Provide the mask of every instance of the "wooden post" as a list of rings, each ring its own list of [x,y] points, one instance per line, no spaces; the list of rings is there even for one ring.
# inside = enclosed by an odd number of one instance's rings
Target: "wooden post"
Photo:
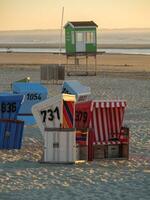
[[[66,56],[67,58],[67,65],[66,70],[68,74],[68,55]]]
[[[97,57],[95,53],[95,77],[97,73]]]
[[[88,76],[88,55],[86,55],[86,73]]]

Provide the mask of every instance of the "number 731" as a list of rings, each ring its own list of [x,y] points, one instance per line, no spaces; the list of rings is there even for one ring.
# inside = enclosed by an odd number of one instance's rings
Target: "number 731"
[[[53,121],[55,118],[55,114],[56,112],[56,116],[59,121],[60,119],[60,114],[59,109],[57,106],[54,110],[50,109],[41,111],[42,119],[43,124],[46,120],[47,118],[49,121]]]

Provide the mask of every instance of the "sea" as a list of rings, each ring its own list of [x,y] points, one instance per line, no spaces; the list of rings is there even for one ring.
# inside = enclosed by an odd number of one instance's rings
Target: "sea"
[[[0,52],[35,52],[46,53],[44,52],[51,53],[58,53],[59,51],[60,37],[60,30],[31,30],[29,31],[0,31]],[[114,53],[127,54],[139,54],[150,55],[150,29],[110,29],[99,29],[97,32],[97,36],[98,52]],[[65,41],[64,40],[65,37],[63,32],[62,48],[61,52],[65,52],[64,45]],[[6,47],[10,46],[10,48],[9,49]]]

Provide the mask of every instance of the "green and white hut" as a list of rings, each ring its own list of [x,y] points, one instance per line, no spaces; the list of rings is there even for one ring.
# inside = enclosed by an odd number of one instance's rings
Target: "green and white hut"
[[[69,23],[68,21],[64,27],[65,29],[65,40],[66,54],[68,55],[72,55],[80,53],[91,54],[89,53],[96,54],[97,50],[97,29],[98,25],[95,22],[91,21],[70,21]]]

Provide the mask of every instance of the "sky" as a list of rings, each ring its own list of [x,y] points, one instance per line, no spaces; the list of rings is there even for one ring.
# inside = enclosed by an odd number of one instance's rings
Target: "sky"
[[[106,28],[110,29],[121,28],[150,28],[150,0],[0,0],[0,30],[19,30],[42,29],[56,29],[60,28],[62,9],[64,5],[64,24],[68,21],[81,21],[94,20],[98,24],[99,28]]]

